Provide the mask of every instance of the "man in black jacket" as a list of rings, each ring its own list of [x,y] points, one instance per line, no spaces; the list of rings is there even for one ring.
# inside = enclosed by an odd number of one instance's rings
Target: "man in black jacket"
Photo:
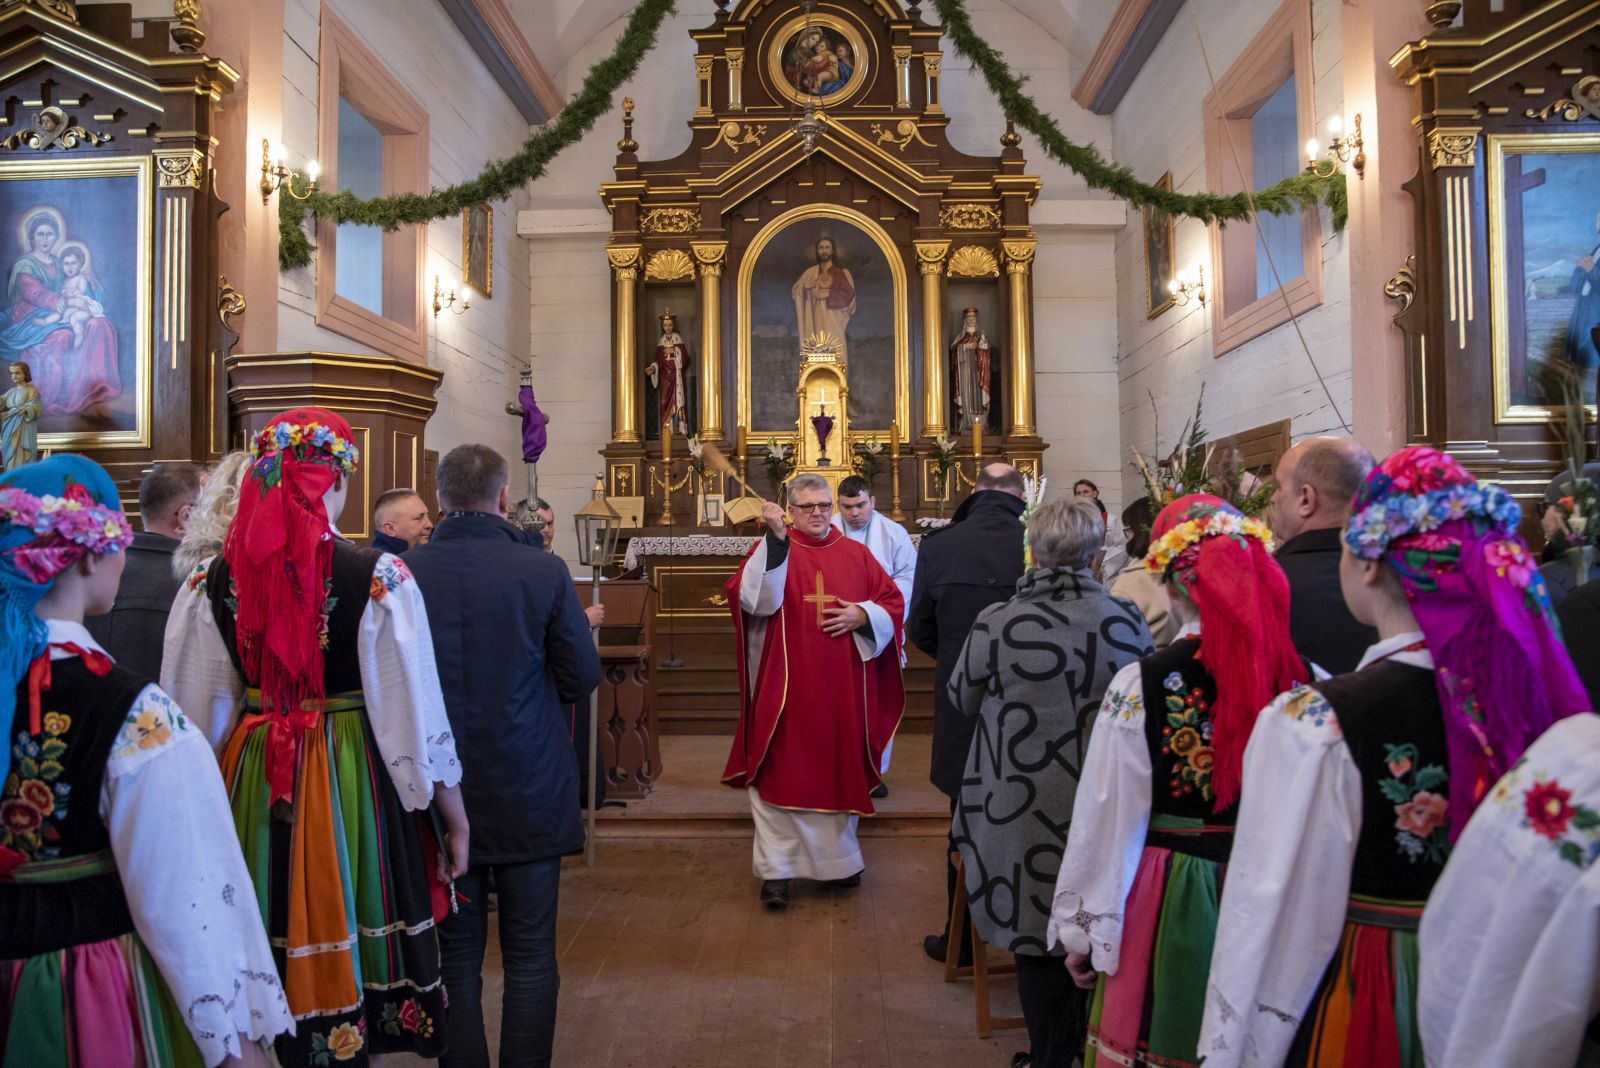
[[[1334,675],[1354,671],[1367,648],[1378,640],[1375,630],[1358,622],[1345,605],[1339,580],[1342,534],[1354,495],[1375,463],[1370,452],[1352,437],[1315,437],[1296,444],[1279,459],[1275,473],[1276,488],[1271,503],[1271,524],[1279,546],[1276,557],[1290,585],[1290,630],[1293,644],[1301,656]]]
[[[160,678],[166,621],[182,580],[172,572],[174,551],[179,545],[190,512],[198,498],[203,471],[197,464],[179,461],[156,464],[141,482],[139,490],[141,530],[135,533],[111,613],[89,618],[85,623],[92,636],[120,664],[152,680]]]
[[[559,985],[555,946],[560,857],[580,851],[585,840],[575,797],[578,771],[569,734],[567,706],[587,698],[600,679],[598,656],[572,582],[562,561],[530,545],[507,519],[507,461],[485,445],[462,445],[441,459],[436,473],[441,508],[447,513],[426,544],[404,554],[427,603],[440,679],[464,772],[461,790],[473,830],[468,872],[456,881],[459,910],[441,926],[442,973],[451,998],[445,1066],[489,1064],[481,1004],[481,971],[487,935],[486,897],[491,871],[498,896],[500,942],[505,971],[501,1042],[502,1064],[550,1065]]]
[[[972,624],[983,608],[1010,599],[1024,570],[1023,531],[1024,486],[1022,476],[1009,464],[995,463],[984,467],[970,496],[959,506],[950,525],[922,539],[905,630],[910,641],[935,659],[934,716],[930,781],[951,799],[953,815],[976,722],[953,705],[946,691]],[[937,961],[944,961],[949,932],[926,936],[924,950]],[[954,866],[947,870],[947,909],[955,891]],[[961,958],[965,961],[971,949],[963,938]]]

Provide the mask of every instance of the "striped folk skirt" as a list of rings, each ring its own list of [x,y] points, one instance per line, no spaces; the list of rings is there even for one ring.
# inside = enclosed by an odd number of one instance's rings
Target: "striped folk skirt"
[[[370,1055],[400,1051],[436,1058],[444,1048],[446,995],[442,985],[436,918],[443,914],[443,898],[436,888],[437,838],[425,812],[405,812],[383,764],[359,694],[329,695],[316,722],[302,733],[291,805],[272,805],[265,771],[271,719],[258,713],[244,716],[226,743],[221,764],[242,849],[296,1026],[296,1034],[278,1038],[277,1052],[284,1066],[366,1065]]]
[[[1198,1064],[1197,1051],[1212,952],[1218,921],[1223,864],[1186,852],[1147,843],[1126,901],[1120,966],[1114,976],[1101,975],[1092,1003],[1084,1068],[1142,1065],[1183,1068]],[[1232,828],[1212,828],[1191,820],[1157,814],[1151,821],[1152,839],[1168,843],[1186,838],[1215,847],[1212,851],[1225,856]]]
[[[1417,928],[1425,902],[1401,902],[1353,895],[1339,945],[1300,1028],[1285,1065],[1309,1068],[1342,1068],[1346,1065],[1361,1065],[1365,1068],[1425,1068],[1416,1010],[1418,971]]]
[[[204,1061],[155,963],[136,934],[130,934],[0,963],[0,1063],[35,1068],[97,1068],[119,1065],[159,1068],[204,1068]]]

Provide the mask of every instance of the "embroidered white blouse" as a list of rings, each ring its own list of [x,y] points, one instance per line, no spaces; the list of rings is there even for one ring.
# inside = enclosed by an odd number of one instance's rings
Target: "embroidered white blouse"
[[[1140,661],[1125,666],[1115,675],[1104,696],[1084,761],[1065,852],[1057,877],[1052,914],[1047,927],[1047,944],[1090,956],[1094,969],[1114,976],[1119,969],[1124,907],[1143,850],[1152,806],[1153,774],[1145,728],[1145,712]],[[1181,628],[1174,641],[1200,635],[1199,623],[1190,623]]]
[[[1419,928],[1419,1020],[1426,1061],[1436,1068],[1486,1068],[1503,1065],[1572,1065],[1578,1061],[1586,1024],[1600,1013],[1600,716],[1585,714],[1564,719],[1549,729],[1496,785],[1469,821],[1429,899]]]
[[[1345,922],[1354,859],[1362,820],[1362,781],[1332,708],[1315,689],[1302,687],[1281,695],[1259,715],[1245,754],[1239,814],[1222,899],[1198,1051],[1208,1068],[1281,1065],[1337,945]],[[1357,670],[1383,658],[1431,670],[1434,662],[1426,649],[1401,651],[1423,639],[1421,632],[1407,632],[1370,646]]]
[[[240,1053],[239,1034],[258,1041],[293,1031],[294,1027],[240,849],[218,765],[202,734],[158,686],[148,685],[136,696],[109,756],[98,805],[136,931],[152,956],[208,1066]],[[77,655],[54,645],[69,642],[86,651],[105,653],[80,623],[46,619],[52,661]]]
[[[432,800],[434,782],[450,787],[460,782],[461,770],[439,682],[430,627],[421,592],[402,560],[385,552],[375,567],[373,588],[362,615],[358,635],[358,653],[366,710],[380,753],[403,806],[410,811],[425,808]],[[240,713],[246,689],[218,627],[204,586],[214,557],[199,565],[179,590],[165,630],[162,684],[217,749],[223,745]]]

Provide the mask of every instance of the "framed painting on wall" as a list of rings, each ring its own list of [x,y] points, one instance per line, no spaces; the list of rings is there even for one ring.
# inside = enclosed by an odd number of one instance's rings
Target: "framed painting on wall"
[[[0,364],[27,363],[43,407],[38,427],[41,449],[130,448],[151,444],[153,192],[150,156],[124,158],[24,160],[0,162],[0,227],[16,241],[7,263],[7,317],[0,332]],[[180,325],[169,324],[174,345]],[[169,234],[168,241],[187,240],[183,235]]]
[[[485,299],[492,298],[492,267],[493,209],[488,203],[465,208],[463,216],[463,241],[462,264],[463,283]]]
[[[1172,217],[1147,204],[1142,208],[1143,232],[1145,255],[1147,300],[1147,318],[1154,318],[1174,305],[1174,297],[1169,287],[1175,276],[1174,234],[1175,224]],[[1174,186],[1170,170],[1155,183],[1155,187],[1170,192]]]
[[[1563,134],[1491,135],[1487,140],[1487,177],[1492,350],[1496,419],[1498,423],[1544,422],[1560,396],[1549,397],[1544,373],[1551,369],[1575,370],[1591,414],[1595,409],[1596,372],[1600,362],[1593,330],[1600,325],[1600,134]],[[1447,328],[1460,320],[1447,318]]]

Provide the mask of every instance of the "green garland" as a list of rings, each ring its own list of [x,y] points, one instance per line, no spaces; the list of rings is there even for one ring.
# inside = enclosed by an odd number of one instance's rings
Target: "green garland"
[[[473,205],[502,200],[542,175],[554,156],[581,138],[611,107],[616,91],[635,74],[642,59],[654,46],[661,23],[674,8],[673,0],[640,0],[611,55],[590,69],[582,88],[552,122],[530,137],[516,155],[490,163],[475,179],[426,194],[403,194],[364,200],[347,191],[313,194],[304,201],[279,195],[280,269],[288,270],[309,266],[314,249],[303,227],[306,213],[336,222],[378,226],[387,231],[454,215]],[[1080,175],[1090,187],[1105,190],[1134,205],[1150,205],[1167,214],[1209,221],[1243,220],[1252,215],[1251,195],[1182,194],[1140,182],[1129,169],[1108,163],[1094,147],[1073,144],[1025,91],[1022,80],[1012,74],[1002,55],[974,32],[962,0],[931,0],[953,44],[983,76],[1008,119],[1037,138],[1048,156]],[[1252,194],[1255,211],[1286,216],[1326,202],[1336,231],[1345,228],[1349,211],[1344,173],[1322,178],[1307,171]]]
[[[674,10],[674,0],[641,0],[611,54],[591,68],[579,93],[562,108],[555,120],[527,139],[517,154],[491,163],[474,179],[426,194],[403,194],[364,200],[350,192],[316,193],[302,202],[286,195],[279,195],[280,269],[287,270],[308,266],[313,248],[302,227],[306,213],[338,223],[372,224],[390,232],[407,223],[418,224],[455,215],[471,206],[504,199],[542,175],[552,158],[585,135],[599,118],[611,108],[616,91],[635,74],[644,55],[653,48],[663,19]]]
[[[1248,219],[1252,211],[1251,196],[1243,193],[1226,196],[1208,193],[1183,194],[1139,182],[1128,168],[1109,164],[1094,147],[1077,145],[1063,135],[1055,123],[1023,89],[1023,80],[1013,75],[1002,55],[974,32],[962,0],[931,0],[955,49],[973,63],[997,98],[1006,117],[1038,139],[1048,156],[1080,175],[1091,188],[1106,190],[1131,204],[1152,206],[1169,215],[1192,217],[1206,222]],[[1335,231],[1344,229],[1349,215],[1345,177],[1342,171],[1324,179],[1308,171],[1285,179],[1252,195],[1256,212],[1287,216],[1324,202],[1330,207]]]

